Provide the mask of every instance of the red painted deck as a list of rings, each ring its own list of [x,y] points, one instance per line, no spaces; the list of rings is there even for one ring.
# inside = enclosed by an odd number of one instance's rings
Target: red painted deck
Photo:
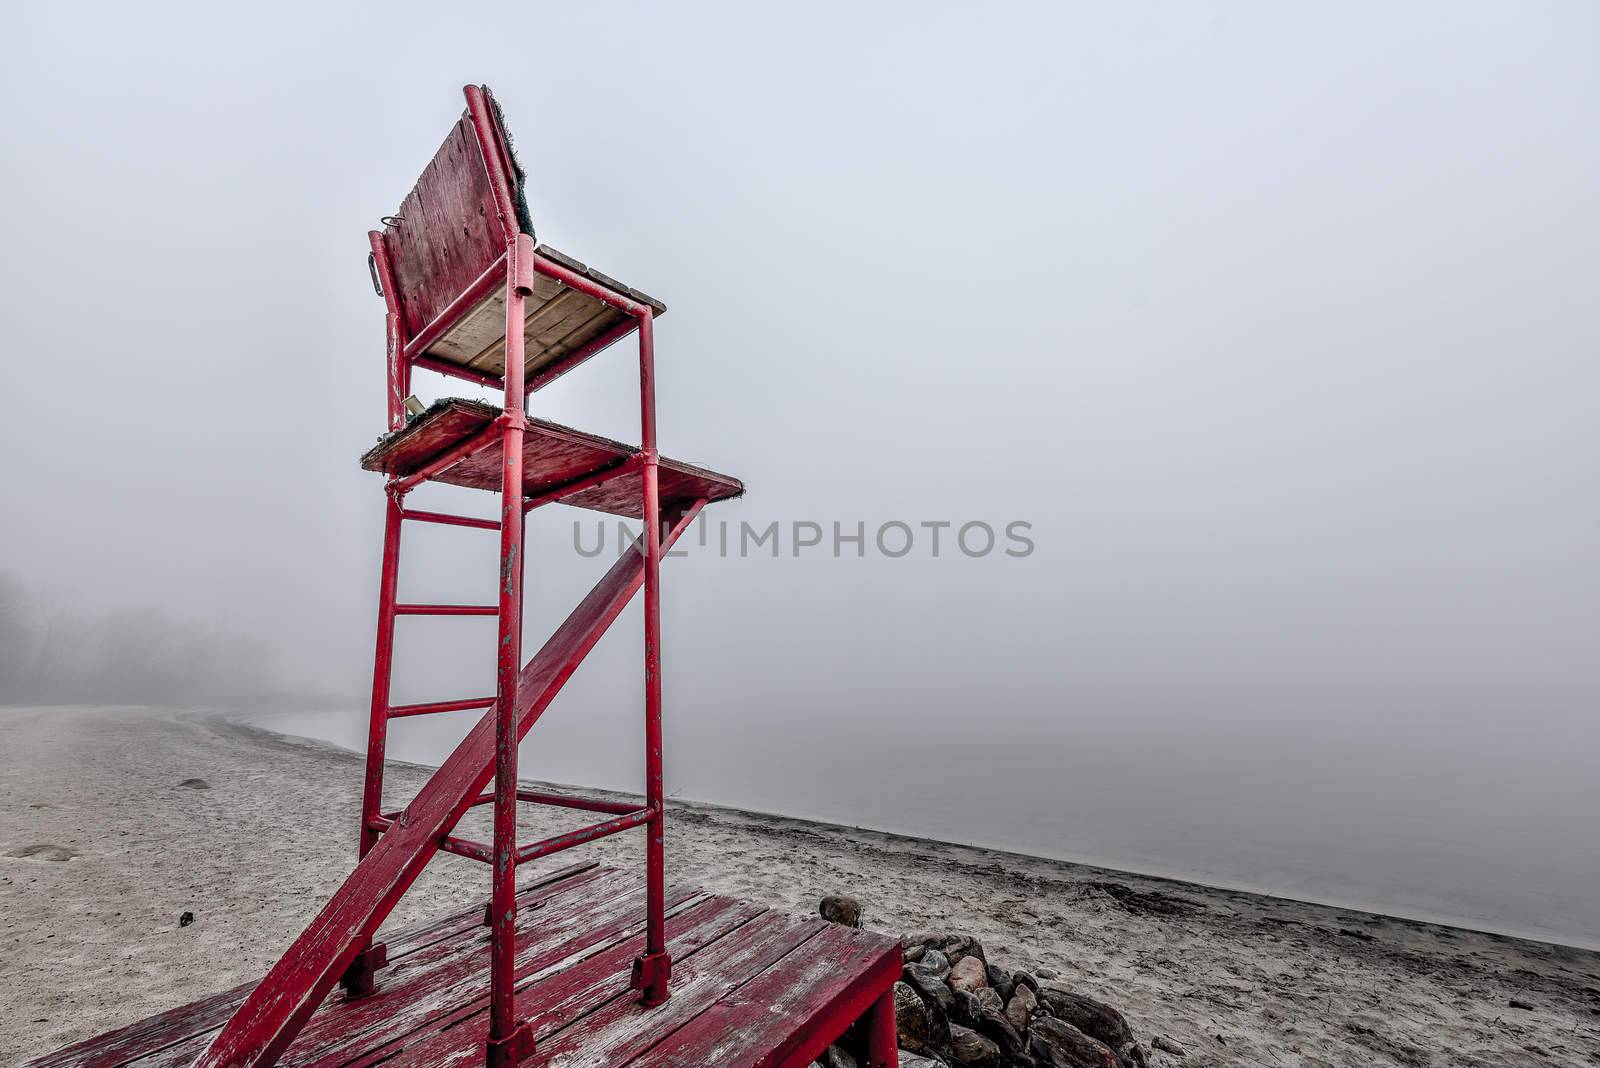
[[[614,869],[579,864],[535,879],[519,890],[516,970],[518,1015],[531,1021],[538,1048],[522,1065],[561,1068],[616,1066],[753,1066],[795,1068],[809,1063],[891,988],[901,969],[900,943],[884,936],[790,915],[698,890],[676,890],[667,895],[667,935],[675,961],[670,1000],[647,1009],[628,986],[632,961],[644,950],[644,890],[642,879]],[[487,1031],[489,938],[481,903],[445,919],[386,938],[390,965],[379,973],[377,992],[353,1002],[337,991],[325,999],[277,1062],[287,1067],[481,1065]],[[249,984],[77,1044],[30,1063],[35,1068],[188,1066],[202,1053],[251,988]]]
[[[528,418],[523,451],[523,485],[526,498],[558,496],[562,503],[636,519],[642,518],[640,470],[625,465],[639,456],[638,448],[540,419]],[[403,478],[490,429],[503,410],[500,406],[459,398],[443,398],[403,429],[387,435],[361,458],[363,469]],[[660,507],[665,511],[701,499],[711,503],[740,496],[745,488],[737,478],[664,457],[658,462]],[[502,462],[502,444],[496,439],[432,477],[432,481],[473,489],[500,491]],[[585,486],[586,479],[615,474],[602,484]]]

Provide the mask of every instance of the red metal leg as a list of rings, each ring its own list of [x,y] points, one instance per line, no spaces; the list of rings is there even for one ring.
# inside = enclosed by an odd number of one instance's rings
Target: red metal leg
[[[378,833],[372,825],[375,817],[380,816],[391,681],[397,581],[402,517],[400,502],[396,495],[389,494],[386,503],[383,553],[380,580],[379,605],[369,721],[369,738],[364,785],[358,854],[363,858],[377,841]]]
[[[897,1068],[899,1060],[894,998],[892,987],[876,1000],[867,1015],[865,1023],[866,1037],[866,1058],[863,1068]]]
[[[388,494],[386,505],[384,544],[380,577],[379,606],[369,722],[369,734],[358,843],[358,856],[364,858],[377,842],[380,833],[377,821],[381,814],[388,714],[391,696],[392,662],[399,549],[402,518],[398,495]],[[365,943],[339,981],[349,997],[359,997],[374,991],[374,974],[387,963],[383,944]]]
[[[514,1001],[514,967],[516,914],[515,891],[518,765],[517,692],[520,669],[522,551],[524,540],[523,477],[523,440],[525,427],[523,377],[526,289],[519,285],[517,261],[532,252],[532,241],[519,234],[508,251],[506,314],[506,365],[503,424],[501,512],[501,553],[498,584],[499,618],[497,673],[495,794],[491,906],[491,1022],[486,1059],[491,1066],[510,1065],[533,1050],[528,1031],[517,1019]]]
[[[653,318],[648,308],[639,318],[641,417],[641,448],[644,528],[645,726],[646,797],[652,820],[647,827],[647,898],[646,953],[635,962],[632,985],[641,991],[645,1005],[659,1004],[667,999],[672,960],[665,946],[664,892],[664,808],[660,658],[660,605],[659,572],[661,540],[654,385]]]

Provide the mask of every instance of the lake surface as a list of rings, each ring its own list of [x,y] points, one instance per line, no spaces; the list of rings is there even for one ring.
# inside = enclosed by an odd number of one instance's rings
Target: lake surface
[[[836,735],[793,721],[756,723],[746,732],[716,731],[716,739],[670,739],[668,789],[684,798],[1142,872],[1554,942],[1600,948],[1600,849],[1593,814],[1600,809],[1600,792],[1584,751],[1548,728],[1525,743],[1485,752],[1464,724],[1407,730],[1353,719],[1309,743],[1304,733],[1213,722],[1146,730],[1134,719],[1036,735],[1029,744],[978,745],[953,731],[884,736],[860,728],[854,746],[840,746]],[[614,753],[548,719],[522,748],[526,776],[634,790],[638,780],[618,772]],[[365,711],[338,709],[252,715],[262,727],[363,749]],[[391,758],[436,764],[478,713],[392,732]],[[633,741],[625,723],[610,723],[612,737]]]

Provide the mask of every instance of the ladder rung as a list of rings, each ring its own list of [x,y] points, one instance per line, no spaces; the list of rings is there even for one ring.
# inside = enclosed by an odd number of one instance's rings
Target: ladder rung
[[[600,823],[587,826],[547,839],[516,848],[515,863],[522,864],[603,837],[653,822],[655,818],[654,812],[648,808],[635,810]],[[493,863],[493,848],[489,844],[447,835],[439,841],[439,848],[448,853],[488,863]]]
[[[399,718],[420,715],[490,707],[495,703],[496,697],[489,697],[440,702],[422,703],[390,707],[387,714],[391,718]]]
[[[498,530],[501,524],[498,520],[477,518],[430,511],[404,509],[401,514],[403,519],[447,525]]]
[[[451,836],[447,836],[440,840],[439,847],[442,851],[487,863],[492,863],[492,848],[487,844]]]
[[[651,809],[639,809],[624,815],[518,848],[515,855],[516,864],[522,864],[559,851],[632,828],[653,822],[656,816]]]
[[[637,803],[603,801],[570,795],[520,789],[515,792],[518,801],[618,815],[630,814],[638,809]],[[493,803],[495,795],[492,791],[482,794],[471,803],[474,807]]]
[[[450,615],[473,616],[492,616],[498,614],[498,606],[399,603],[395,605],[396,615]]]

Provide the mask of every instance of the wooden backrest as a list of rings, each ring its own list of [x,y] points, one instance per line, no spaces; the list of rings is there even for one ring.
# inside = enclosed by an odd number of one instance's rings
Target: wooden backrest
[[[493,158],[509,182],[523,219],[521,180],[498,112],[484,87],[483,96],[492,106],[489,121],[495,135],[487,153],[479,140],[470,110],[457,122],[395,215],[386,220],[384,239],[395,281],[405,335],[412,338],[500,257],[509,238],[498,218],[489,162]]]

